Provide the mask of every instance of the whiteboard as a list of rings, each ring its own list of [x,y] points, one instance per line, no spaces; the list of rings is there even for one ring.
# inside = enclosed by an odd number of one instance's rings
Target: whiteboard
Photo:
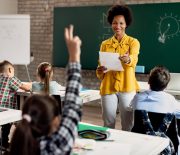
[[[0,61],[7,60],[14,64],[25,65],[29,64],[30,62],[30,16],[28,15],[0,15]]]

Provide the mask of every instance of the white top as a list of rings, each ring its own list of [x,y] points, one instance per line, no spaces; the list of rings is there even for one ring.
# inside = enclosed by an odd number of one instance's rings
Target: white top
[[[131,105],[133,109],[142,110],[146,110],[151,112],[164,113],[174,113],[178,119],[179,117],[180,119],[180,102],[177,101],[174,96],[163,91],[158,91],[146,90],[148,91],[141,92],[136,94],[134,98],[131,102]]]

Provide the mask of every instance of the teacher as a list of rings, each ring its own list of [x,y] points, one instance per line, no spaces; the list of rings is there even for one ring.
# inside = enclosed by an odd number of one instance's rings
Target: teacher
[[[131,101],[136,93],[139,89],[138,83],[137,83],[135,75],[135,68],[138,60],[138,56],[140,48],[140,44],[138,40],[126,34],[126,30],[130,25],[132,21],[132,15],[130,10],[127,6],[123,5],[116,5],[111,7],[108,11],[107,19],[112,28],[114,35],[110,38],[106,40],[101,43],[100,52],[108,52],[119,53],[119,58],[125,71],[107,71],[107,68],[99,63],[99,65],[96,70],[97,77],[101,80],[100,91],[101,97],[102,111],[104,126],[112,128],[115,128],[115,124],[117,108],[118,106],[120,113],[122,130],[130,131],[133,125],[133,111],[130,110],[129,106]]]

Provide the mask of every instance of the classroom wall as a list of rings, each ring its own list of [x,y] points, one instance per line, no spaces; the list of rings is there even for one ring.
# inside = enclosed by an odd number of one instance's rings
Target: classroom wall
[[[31,16],[31,52],[33,53],[34,57],[34,61],[29,64],[31,65],[28,66],[32,80],[36,79],[35,73],[36,75],[36,68],[39,63],[43,61],[47,61],[51,63],[52,62],[53,40],[53,9],[56,5],[56,7],[71,6],[84,6],[105,5],[109,5],[122,2],[126,2],[126,4],[134,4],[157,3],[163,3],[180,2],[180,0],[123,0],[87,0],[18,0],[18,13],[23,14],[30,14]],[[96,78],[95,71],[89,70],[83,70],[82,73],[82,78],[83,76],[82,82],[84,86],[85,87],[93,89],[98,89],[99,87],[99,80]],[[63,68],[55,68],[54,75],[54,79],[64,85],[65,83],[65,69]],[[23,81],[25,81],[28,79],[27,76],[26,71],[24,66],[17,66],[17,73],[18,77]],[[147,79],[147,75],[142,74],[138,74],[136,79],[146,81]]]
[[[0,0],[0,14],[17,14],[17,0]]]

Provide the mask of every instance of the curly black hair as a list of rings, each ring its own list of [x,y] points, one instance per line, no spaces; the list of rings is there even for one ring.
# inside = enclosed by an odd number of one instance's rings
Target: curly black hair
[[[111,23],[112,25],[112,22],[115,16],[119,15],[123,15],[125,19],[127,27],[132,23],[132,13],[130,9],[130,8],[125,5],[115,5],[113,6],[108,10],[107,19],[110,25]]]

